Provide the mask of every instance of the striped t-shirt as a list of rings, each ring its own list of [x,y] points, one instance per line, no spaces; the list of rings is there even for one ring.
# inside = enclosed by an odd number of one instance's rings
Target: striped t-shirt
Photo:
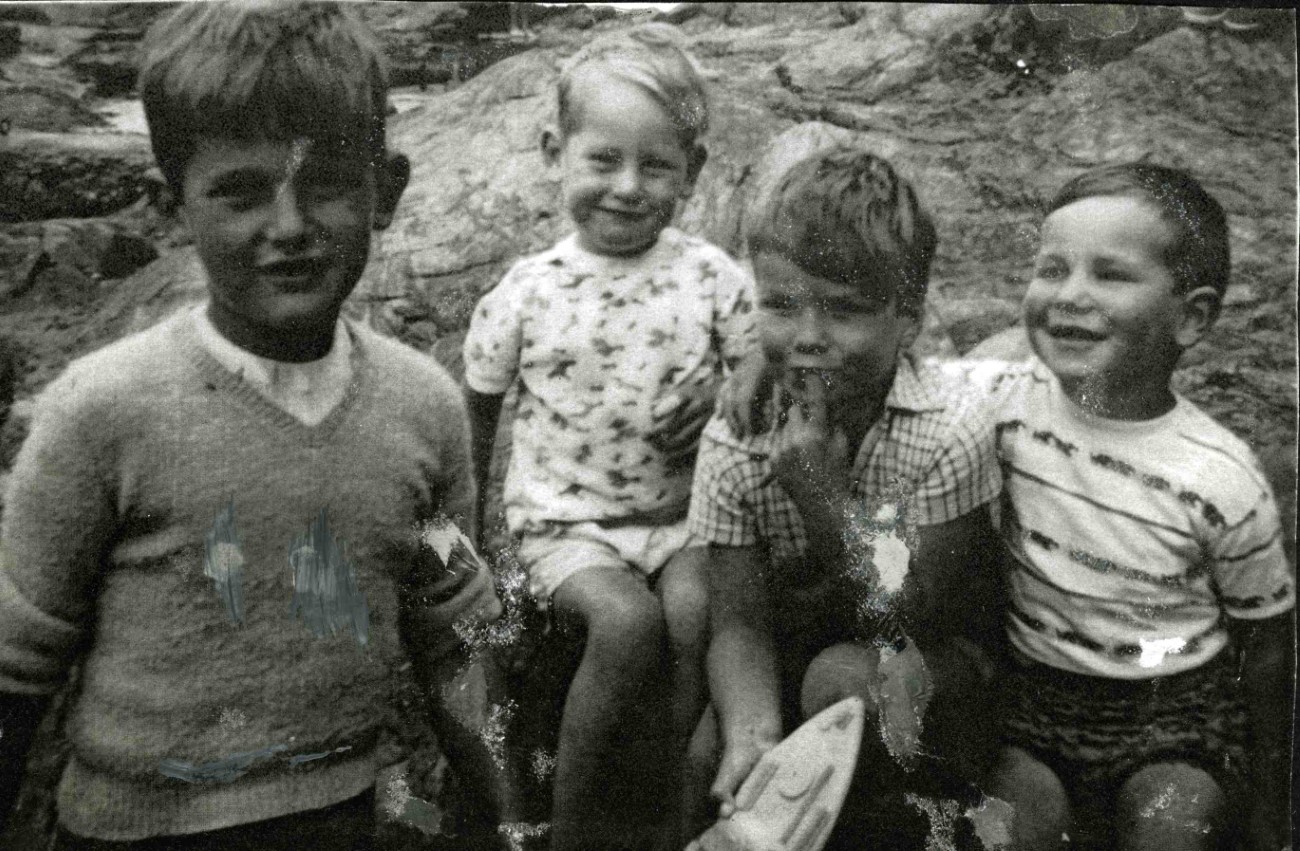
[[[1054,376],[1040,361],[1009,367],[996,378],[998,449],[1004,476],[1002,527],[1010,555],[1011,607],[1006,621],[1013,646],[1037,661],[1077,673],[1123,679],[1151,678],[1192,669],[1208,661],[1228,643],[1224,617],[1259,620],[1285,612],[1294,605],[1294,573],[1284,555],[1277,507],[1269,486],[1247,445],[1181,396],[1171,411],[1151,421],[1114,421],[1091,415],[1066,398]]]

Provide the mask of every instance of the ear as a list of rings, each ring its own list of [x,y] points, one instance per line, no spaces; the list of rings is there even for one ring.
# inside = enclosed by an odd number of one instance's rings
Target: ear
[[[549,167],[554,167],[559,164],[563,148],[562,140],[557,131],[553,129],[545,129],[541,135],[540,146],[544,164]]]
[[[376,178],[376,195],[371,227],[377,230],[382,230],[388,227],[392,220],[398,203],[409,182],[410,176],[410,161],[404,154],[392,153],[387,156]]]
[[[688,157],[686,181],[681,194],[683,200],[689,197],[693,192],[700,173],[708,158],[708,151],[701,145],[695,144],[688,152]]]
[[[1178,327],[1175,333],[1176,342],[1184,349],[1191,347],[1206,335],[1217,319],[1221,306],[1221,296],[1213,287],[1203,286],[1194,289],[1182,296],[1182,307]]]

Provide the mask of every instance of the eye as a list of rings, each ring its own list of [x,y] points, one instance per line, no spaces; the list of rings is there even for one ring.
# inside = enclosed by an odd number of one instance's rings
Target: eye
[[[671,172],[675,169],[675,165],[667,160],[657,159],[650,159],[645,162],[643,166],[645,170],[653,174],[662,174]]]
[[[885,307],[886,303],[847,298],[827,299],[822,306],[827,314],[836,318],[845,318],[879,314]]]
[[[236,210],[246,210],[268,202],[274,197],[275,181],[262,176],[246,174],[234,174],[214,181],[205,195]]]
[[[588,155],[588,160],[596,170],[601,172],[614,170],[618,167],[620,161],[618,155],[611,151],[598,151]]]
[[[1126,269],[1112,267],[1099,269],[1097,275],[1098,279],[1104,282],[1111,282],[1122,283],[1137,281],[1137,276]]]
[[[1049,258],[1037,260],[1034,270],[1034,278],[1050,281],[1061,280],[1068,276],[1068,266],[1060,260]]]
[[[787,296],[773,294],[761,298],[759,303],[760,309],[773,314],[780,315],[787,315],[797,310],[798,306],[796,300]]]

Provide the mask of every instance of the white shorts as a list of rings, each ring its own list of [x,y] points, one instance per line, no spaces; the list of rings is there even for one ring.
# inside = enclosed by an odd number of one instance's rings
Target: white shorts
[[[550,599],[563,582],[576,572],[590,568],[636,571],[647,577],[653,576],[674,556],[691,545],[694,540],[688,529],[686,519],[667,525],[623,525],[608,527],[595,522],[555,523],[542,532],[527,533],[521,539],[517,553],[518,560],[529,575],[529,591],[543,609],[549,606]]]

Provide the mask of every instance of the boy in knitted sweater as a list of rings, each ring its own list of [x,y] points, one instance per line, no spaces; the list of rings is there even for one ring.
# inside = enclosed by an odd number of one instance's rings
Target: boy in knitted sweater
[[[11,798],[35,720],[74,662],[81,665],[66,724],[71,756],[59,786],[59,848],[369,848],[374,833],[374,786],[396,674],[409,660],[431,701],[438,737],[464,780],[492,810],[502,801],[489,751],[470,721],[485,696],[487,659],[472,660],[460,637],[501,612],[492,584],[440,518],[471,518],[475,499],[466,414],[457,387],[434,362],[339,316],[367,261],[372,230],[386,226],[408,179],[408,162],[385,149],[386,80],[378,47],[349,9],[319,4],[185,4],[149,32],[140,82],[154,150],[207,275],[209,302],[74,362],[44,393],[11,478],[0,537],[0,785]]]

